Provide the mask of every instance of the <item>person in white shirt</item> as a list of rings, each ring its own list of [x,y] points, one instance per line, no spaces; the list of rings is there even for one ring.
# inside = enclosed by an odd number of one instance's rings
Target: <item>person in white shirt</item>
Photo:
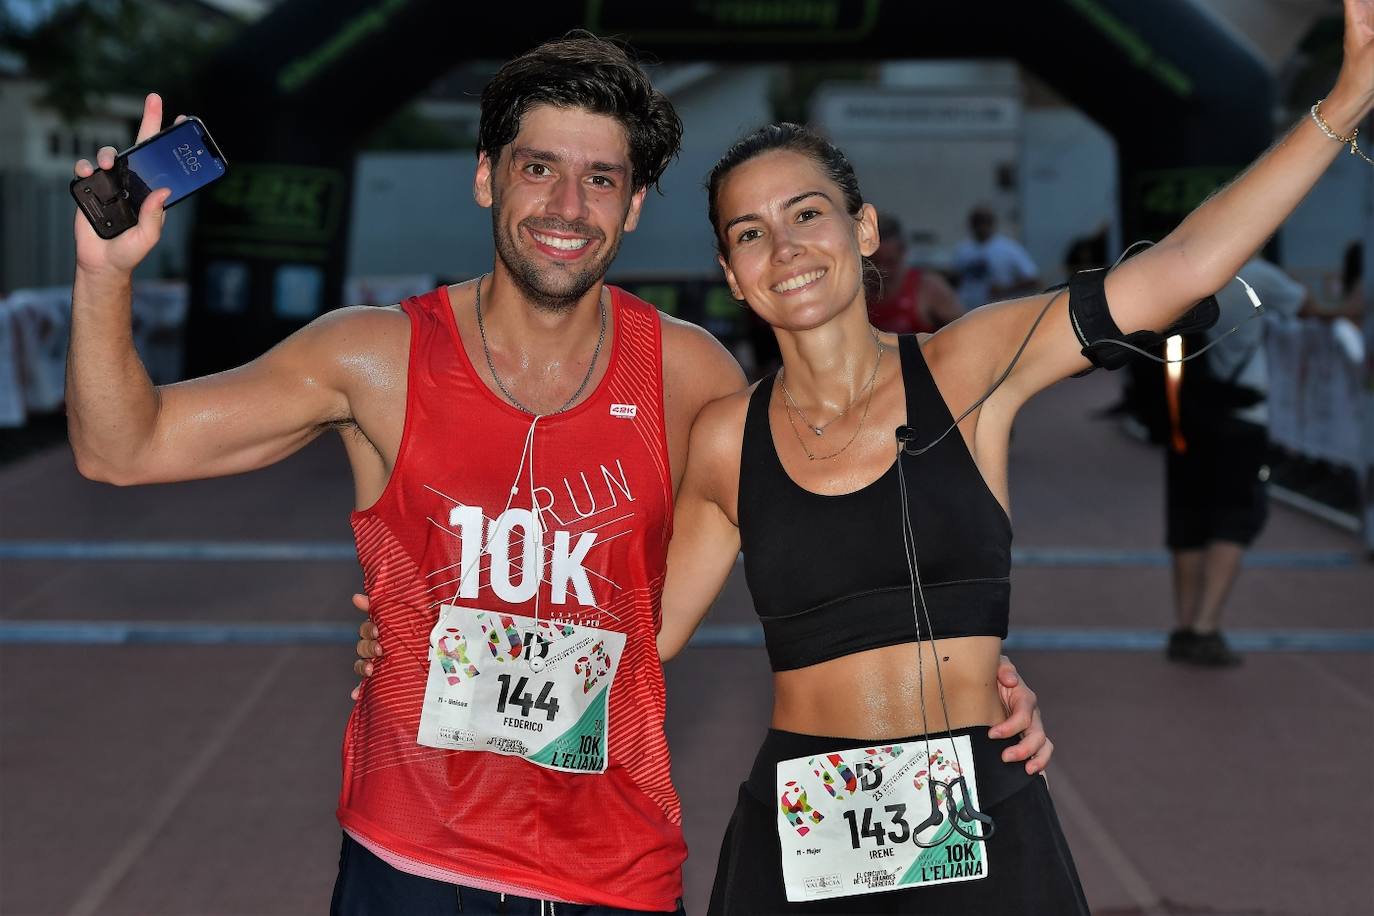
[[[1185,338],[1185,346],[1193,351],[1215,340],[1219,341],[1198,360],[1184,365],[1172,440],[1166,452],[1166,524],[1168,545],[1172,555],[1176,621],[1166,652],[1169,660],[1201,667],[1233,667],[1242,661],[1222,637],[1219,625],[1225,601],[1238,575],[1244,551],[1261,532],[1267,517],[1267,408],[1268,377],[1264,346],[1265,320],[1249,320],[1254,308],[1241,283],[1234,280],[1215,295],[1222,314],[1214,327],[1196,338]],[[1253,287],[1267,314],[1290,317],[1310,311],[1308,291],[1273,264],[1255,256],[1242,267],[1239,275]]]
[[[1014,239],[996,232],[996,217],[990,209],[980,206],[972,211],[969,218],[971,236],[955,249],[953,266],[958,277],[957,294],[966,311],[988,303],[1039,291],[1040,284],[1037,267],[1024,248]]]

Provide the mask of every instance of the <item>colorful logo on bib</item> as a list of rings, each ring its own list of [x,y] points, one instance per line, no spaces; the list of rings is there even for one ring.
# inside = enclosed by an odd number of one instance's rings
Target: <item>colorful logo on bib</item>
[[[600,640],[593,647],[588,655],[578,658],[574,666],[574,673],[583,677],[583,691],[586,695],[610,670],[612,666],[612,661],[606,651],[604,640]]]
[[[921,789],[925,787],[925,779],[930,778],[935,780],[936,796],[943,804],[944,796],[941,790],[950,778],[964,775],[963,770],[957,761],[946,756],[942,748],[936,748],[930,758],[929,767],[918,770],[913,777],[913,783],[916,789]]]
[[[491,656],[500,662],[511,661],[519,658],[525,649],[523,637],[510,616],[501,616],[494,623],[491,616],[479,615],[483,632],[486,637]]]
[[[784,790],[780,796],[780,811],[796,830],[799,836],[804,837],[811,831],[811,826],[819,824],[824,820],[824,815],[809,804],[806,791],[796,781],[787,781],[784,786]]]
[[[883,769],[904,752],[899,745],[864,749],[857,760],[846,760],[843,753],[833,753],[808,760],[808,766],[832,798],[838,801],[844,801],[860,790],[873,791],[883,782]]]
[[[858,778],[839,753],[826,755],[819,763],[814,757],[810,762],[814,774],[821,780],[822,784],[832,798],[841,801],[858,790]]]
[[[458,629],[450,627],[445,629],[448,635],[442,636],[434,646],[434,658],[440,665],[449,685],[459,684],[463,677],[473,678],[479,674],[479,670],[471,662],[467,655],[467,642]]]

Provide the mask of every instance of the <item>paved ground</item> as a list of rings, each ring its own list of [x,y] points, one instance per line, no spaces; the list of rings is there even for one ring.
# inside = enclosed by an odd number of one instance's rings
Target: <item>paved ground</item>
[[[344,645],[104,645],[99,627],[60,627],[66,644],[21,644],[26,627],[50,622],[355,623],[347,598],[361,578],[348,560],[19,559],[16,545],[125,542],[212,542],[347,542],[351,493],[340,448],[322,442],[282,465],[249,477],[152,489],[118,490],[81,481],[64,451],[42,453],[0,469],[0,914],[309,914],[325,912],[337,854],[338,747],[349,704],[351,651]],[[1050,391],[1020,420],[1012,453],[1017,545],[1028,561],[1015,572],[1013,631],[1061,647],[1087,634],[1106,650],[1016,650],[1016,660],[1039,694],[1058,748],[1050,783],[1090,900],[1098,914],[1374,914],[1374,653],[1374,576],[1354,537],[1279,506],[1238,589],[1228,621],[1242,635],[1288,647],[1317,636],[1342,652],[1254,652],[1243,669],[1219,673],[1181,670],[1134,646],[1168,626],[1168,571],[1158,564],[1161,495],[1158,455],[1085,416],[1113,398],[1110,379],[1091,378]],[[768,715],[770,696],[766,659],[758,648],[693,648],[669,668],[669,729],[686,816],[688,910],[703,911],[721,831]],[[749,623],[748,599],[738,580],[729,586],[708,626]]]

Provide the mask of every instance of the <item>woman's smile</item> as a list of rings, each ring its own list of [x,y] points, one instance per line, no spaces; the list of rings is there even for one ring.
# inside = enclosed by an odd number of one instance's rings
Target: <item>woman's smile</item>
[[[825,276],[829,270],[825,268],[818,268],[800,274],[796,274],[778,283],[774,284],[771,288],[773,292],[781,294],[788,294],[797,292],[812,286]]]

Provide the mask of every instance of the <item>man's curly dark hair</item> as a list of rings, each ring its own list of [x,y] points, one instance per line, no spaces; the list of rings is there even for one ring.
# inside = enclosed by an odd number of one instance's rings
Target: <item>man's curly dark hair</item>
[[[503,65],[481,93],[478,150],[497,162],[501,150],[517,137],[524,114],[536,104],[579,109],[616,118],[626,129],[630,150],[633,189],[657,186],[662,174],[679,150],[683,125],[667,97],[652,87],[647,74],[621,45],[579,29],[559,39],[546,42]]]

